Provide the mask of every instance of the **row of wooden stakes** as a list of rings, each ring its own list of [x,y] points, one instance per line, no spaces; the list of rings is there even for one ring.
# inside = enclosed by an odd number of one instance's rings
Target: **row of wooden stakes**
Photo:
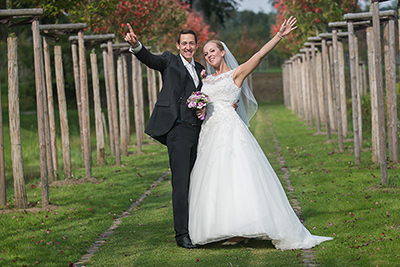
[[[372,12],[344,14],[345,21],[331,22],[328,26],[332,28],[332,33],[322,33],[317,36],[309,37],[304,49],[283,64],[283,79],[284,101],[286,106],[309,122],[312,127],[315,123],[319,134],[321,132],[321,125],[325,125],[327,138],[331,139],[331,131],[336,131],[338,138],[338,149],[343,152],[343,140],[348,134],[348,124],[346,103],[349,96],[346,96],[345,69],[345,52],[343,48],[343,41],[348,41],[350,65],[352,119],[355,163],[359,164],[361,160],[361,152],[363,136],[362,127],[361,96],[366,94],[368,86],[370,90],[372,114],[372,161],[380,164],[381,172],[381,184],[387,184],[387,148],[389,152],[389,160],[395,163],[399,163],[399,143],[398,145],[396,74],[395,20],[397,11],[392,10],[379,12],[379,1],[374,1],[372,5]],[[366,32],[368,55],[368,79],[365,63],[359,60],[359,48],[357,34]],[[382,48],[381,43],[383,39],[384,46],[384,55],[387,121],[385,121],[385,114],[383,79],[381,54]],[[388,146],[386,146],[386,131],[385,122],[387,123]],[[383,28],[383,38],[381,38],[381,24]]]
[[[109,144],[110,150],[115,157],[117,165],[121,165],[121,156],[127,156],[130,139],[130,122],[129,113],[130,107],[129,88],[132,89],[136,136],[137,140],[137,152],[141,153],[145,125],[142,67],[139,61],[128,51],[129,45],[124,43],[112,44],[115,34],[93,35],[84,35],[83,30],[87,27],[86,23],[39,25],[38,15],[43,14],[43,9],[9,9],[0,11],[0,18],[10,20],[15,17],[32,17],[32,24],[35,76],[39,142],[41,186],[42,190],[42,207],[49,205],[49,196],[48,185],[58,177],[58,163],[53,91],[52,84],[50,50],[50,39],[57,35],[68,34],[72,52],[73,70],[79,120],[81,147],[86,179],[92,177],[91,164],[92,155],[90,129],[88,71],[85,48],[98,45],[102,48],[103,64],[105,80],[105,96],[100,96],[100,86],[97,56],[93,49],[90,55],[96,135],[97,165],[105,165],[105,143]],[[8,83],[10,135],[14,182],[15,204],[16,208],[26,208],[27,204],[22,157],[20,123],[18,76],[17,37],[8,37]],[[64,84],[64,73],[62,59],[62,47],[56,43],[54,47],[54,61],[62,143],[64,176],[68,179],[72,177],[67,107]],[[161,74],[157,86],[156,71],[147,68],[147,83],[150,114],[157,98],[157,91],[161,85]],[[0,207],[5,207],[6,201],[4,162],[4,145],[3,130],[1,126],[0,133]],[[101,100],[106,97],[108,122],[102,112]],[[132,85],[129,87],[128,69],[132,72]],[[117,55],[116,66],[115,76],[115,55]],[[0,112],[0,123],[2,127],[2,118]],[[131,67],[127,67],[130,61]]]

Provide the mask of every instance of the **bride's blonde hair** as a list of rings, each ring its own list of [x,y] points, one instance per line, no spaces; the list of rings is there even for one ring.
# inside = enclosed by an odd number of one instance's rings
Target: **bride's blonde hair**
[[[220,51],[224,51],[225,50],[222,43],[220,42],[222,41],[216,40],[211,40],[207,41],[203,46],[203,50],[205,46],[205,45],[209,43],[213,43],[217,45],[217,46]]]

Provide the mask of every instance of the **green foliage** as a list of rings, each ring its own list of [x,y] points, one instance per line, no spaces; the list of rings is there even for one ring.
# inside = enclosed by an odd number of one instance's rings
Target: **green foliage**
[[[225,24],[226,20],[235,16],[235,12],[238,0],[181,0],[187,3],[193,8],[198,11],[202,13],[207,21],[210,25],[217,26],[222,26]]]
[[[14,2],[18,2],[22,5],[33,7],[39,7],[44,9],[44,16],[47,17],[58,17],[62,15],[69,10],[76,8],[77,5],[79,5],[79,2],[85,2],[81,0],[65,0],[61,1],[53,0],[18,0]]]
[[[267,42],[272,38],[270,30],[276,19],[276,14],[272,13],[266,14],[262,12],[256,13],[249,11],[244,11],[240,12],[236,12],[230,19],[226,20],[224,28],[212,28],[212,30],[217,31],[220,40],[224,41],[240,63],[245,62]],[[265,63],[268,63],[268,68],[280,67],[282,63],[287,57],[279,54],[275,48],[269,53],[265,59]]]
[[[291,15],[298,19],[296,31],[286,37],[282,43],[277,49],[282,53],[289,55],[295,55],[307,40],[308,37],[315,36],[328,30],[328,22],[342,21],[344,13],[355,12],[358,7],[357,5],[357,1],[351,0],[307,0],[293,1],[275,0],[275,7],[278,11],[277,19],[276,23],[272,29],[272,33],[276,33],[284,19],[288,19]]]

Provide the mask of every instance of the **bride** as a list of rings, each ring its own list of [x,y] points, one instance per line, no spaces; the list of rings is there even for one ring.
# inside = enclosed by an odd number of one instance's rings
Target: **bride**
[[[226,244],[235,244],[247,238],[260,237],[270,239],[277,249],[306,249],[333,238],[312,235],[300,222],[288,201],[281,183],[256,140],[248,128],[248,122],[254,114],[257,108],[257,103],[244,80],[257,66],[265,55],[278,44],[281,39],[297,27],[295,18],[291,17],[284,21],[278,33],[244,64],[238,66],[237,62],[224,43],[214,40],[207,42],[203,48],[209,74],[203,81],[202,92],[208,95],[211,101],[199,116],[206,115],[200,132],[197,157],[194,167],[191,173],[189,195],[189,233],[193,243],[201,245],[227,239],[232,240]],[[237,112],[231,106],[239,100]]]

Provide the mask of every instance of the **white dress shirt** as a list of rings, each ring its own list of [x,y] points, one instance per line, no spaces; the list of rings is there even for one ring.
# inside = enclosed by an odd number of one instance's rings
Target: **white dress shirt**
[[[189,62],[180,54],[179,54],[181,58],[184,65],[188,71],[192,78],[194,82],[196,89],[199,84],[199,80],[198,76],[196,72],[195,66],[195,62],[193,58],[191,62]]]

